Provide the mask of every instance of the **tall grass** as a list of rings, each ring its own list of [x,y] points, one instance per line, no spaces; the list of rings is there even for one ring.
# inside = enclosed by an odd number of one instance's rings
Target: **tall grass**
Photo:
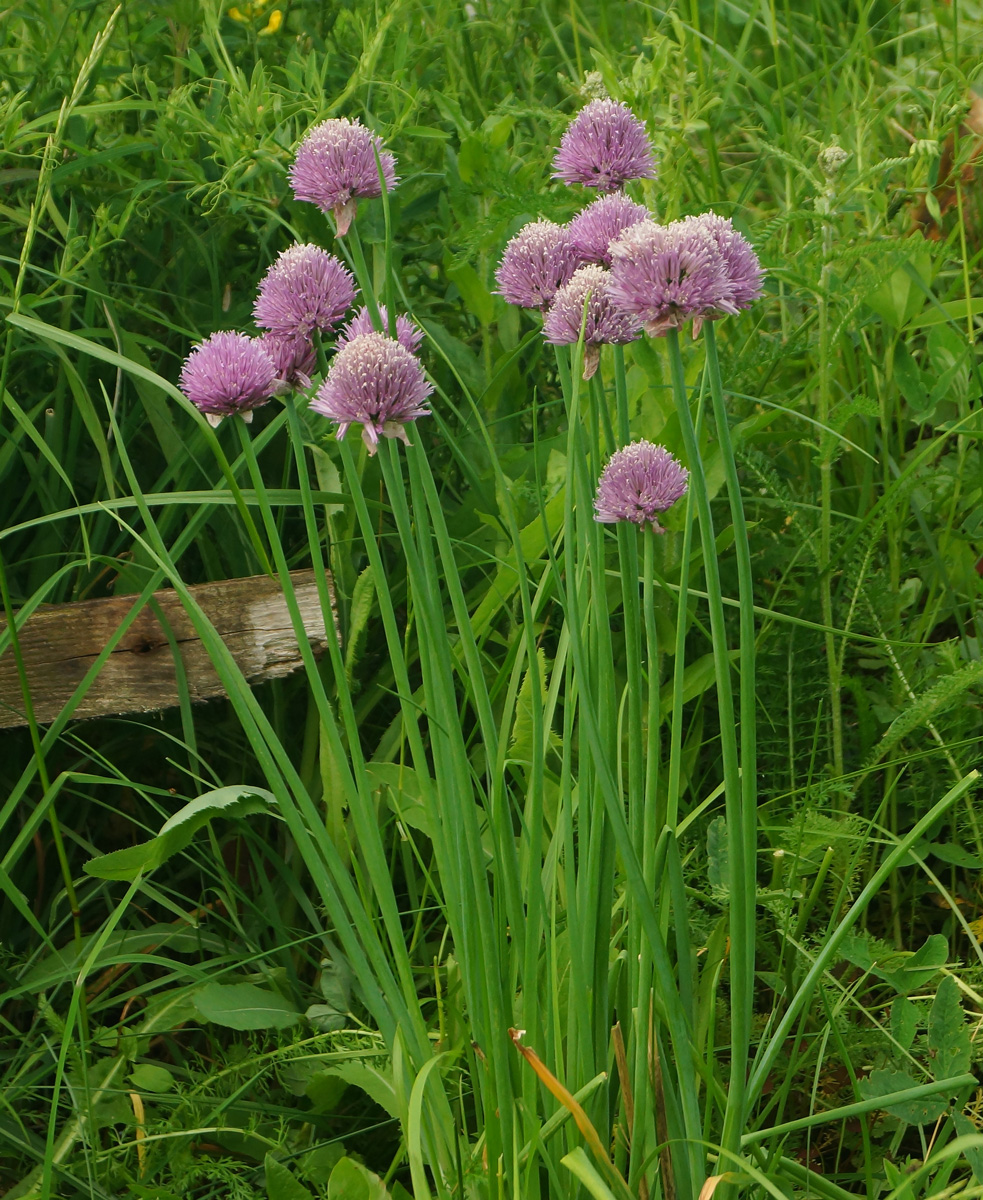
[[[3,735],[1,1179],[10,1196],[497,1196],[692,1197],[722,1189],[828,1198],[975,1194],[983,1180],[974,1061],[980,989],[978,776],[983,482],[978,338],[983,207],[973,165],[980,131],[966,115],[983,40],[980,12],[964,4],[615,5],[401,0],[332,9],[298,0],[277,30],[267,10],[173,4],[152,14],[103,4],[21,5],[4,18],[4,313],[0,652],[19,662],[23,627],[39,606],[112,593],[133,597],[129,615],[97,658],[80,663],[75,697],[46,729],[35,720],[30,672],[1,700],[27,722]],[[539,213],[565,221],[585,198],[548,181],[552,149],[587,88],[603,88],[645,116],[661,156],[660,177],[636,192],[664,220],[712,206],[746,230],[768,271],[767,296],[740,319],[607,351],[591,384],[581,381],[582,348],[545,348],[536,323],[493,293],[493,269],[509,235]],[[219,328],[247,328],[256,278],[295,237],[348,255],[370,309],[407,310],[424,327],[434,413],[371,459],[353,436],[338,443],[301,393],[212,430],[172,383],[191,341]],[[194,706],[186,678],[176,710],[73,723],[73,712],[127,629],[163,586],[177,592],[229,698]],[[401,184],[384,202],[361,204],[351,239],[291,195],[284,176],[297,140],[316,118],[359,114],[399,157]],[[190,589],[195,582],[258,574],[279,579],[303,656],[296,676],[252,690]],[[593,520],[595,481],[610,451],[638,436],[665,443],[691,470],[691,490],[659,534]],[[309,647],[289,572],[313,566],[330,636],[320,661]]]

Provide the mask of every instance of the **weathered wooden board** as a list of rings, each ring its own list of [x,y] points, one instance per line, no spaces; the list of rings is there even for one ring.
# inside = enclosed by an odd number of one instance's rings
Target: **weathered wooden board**
[[[162,589],[134,621],[75,710],[74,719],[164,709],[180,703],[173,653],[155,608],[166,622],[179,649],[191,698],[198,701],[226,694],[209,657],[175,591]],[[50,606],[30,616],[19,635],[36,720],[44,724],[55,719],[133,604],[135,597],[123,596]],[[303,664],[279,581],[260,576],[198,585],[189,589],[224,641],[248,681],[258,682],[288,675]],[[326,648],[325,620],[318,597],[313,570],[290,573],[305,629],[316,654]],[[26,724],[20,683],[11,649],[0,657],[0,728]]]

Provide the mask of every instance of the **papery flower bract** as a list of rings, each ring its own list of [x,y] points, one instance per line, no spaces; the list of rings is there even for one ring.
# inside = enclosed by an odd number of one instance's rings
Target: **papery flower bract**
[[[593,264],[579,268],[565,285],[559,289],[544,319],[543,328],[545,340],[552,344],[578,343],[583,325],[585,346],[583,377],[588,380],[598,368],[601,344],[623,344],[636,339],[640,331],[640,321],[613,305],[609,291],[610,273],[601,267]]]
[[[707,233],[680,220],[666,227],[646,220],[628,228],[610,245],[612,260],[610,292],[615,304],[638,317],[646,332],[653,336],[662,336],[672,329],[678,329],[689,319],[724,312],[736,312],[725,262],[714,240]]]
[[[590,102],[580,111],[565,131],[554,160],[554,177],[568,184],[579,183],[607,192],[614,192],[627,181],[640,178],[655,178],[657,173],[653,151],[643,124],[625,104],[608,99],[598,99]]]
[[[397,314],[396,319],[396,340],[408,350],[415,353],[419,348],[425,336],[424,331],[410,318],[404,314]],[[368,308],[363,305],[351,320],[343,326],[338,339],[339,348],[358,336],[375,331]],[[379,304],[379,312],[384,329],[388,332],[388,310],[384,304]]]
[[[677,223],[683,228],[700,232],[712,240],[722,257],[726,272],[730,301],[735,311],[743,310],[761,296],[764,273],[753,247],[733,225],[729,219],[712,212],[706,212],[699,215],[685,218]],[[708,318],[728,312],[729,308],[719,314],[707,313]]]
[[[524,226],[507,244],[496,273],[497,291],[508,303],[529,308],[543,308],[551,302],[557,290],[570,279],[578,264],[572,240],[568,229],[549,220],[540,219]]]
[[[354,216],[356,197],[377,197],[381,195],[379,171],[380,166],[386,191],[391,191],[397,183],[395,156],[383,150],[383,140],[361,125],[359,119],[332,118],[313,126],[302,140],[289,173],[290,182],[296,198],[314,203],[325,213],[334,213],[338,236],[346,235]]]
[[[597,199],[570,221],[568,228],[580,263],[597,263],[607,266],[611,266],[610,243],[626,229],[644,220],[651,219],[651,215],[644,206],[633,201],[621,191]]]
[[[689,473],[665,447],[640,439],[613,453],[601,474],[594,505],[596,521],[607,523],[630,521],[640,526],[650,525],[655,533],[665,533],[657,518],[687,493]]]
[[[252,410],[266,402],[278,389],[280,382],[274,361],[258,341],[238,332],[225,331],[215,333],[193,348],[184,363],[178,384],[186,396],[207,418],[210,424],[216,427],[224,416],[239,414],[248,422],[252,420]]]
[[[282,335],[310,337],[314,330],[330,332],[355,300],[356,290],[353,276],[336,257],[314,244],[296,244],[281,252],[260,283],[253,311],[258,326]]]
[[[257,340],[273,361],[276,368],[278,378],[291,387],[298,387],[305,390],[311,386],[310,377],[316,366],[317,359],[316,350],[310,338],[302,335],[295,336],[266,331]]]
[[[397,341],[377,332],[358,335],[343,346],[333,359],[327,375],[310,406],[311,410],[338,422],[337,438],[341,439],[351,424],[361,423],[363,439],[371,454],[375,454],[379,436],[396,437],[409,445],[405,424],[431,412],[424,402],[433,390],[417,357]]]

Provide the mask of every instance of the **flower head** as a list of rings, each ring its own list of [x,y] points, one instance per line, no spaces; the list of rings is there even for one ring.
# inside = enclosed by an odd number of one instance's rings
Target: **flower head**
[[[584,329],[584,378],[589,379],[598,367],[601,344],[628,343],[639,336],[639,321],[615,307],[609,295],[609,272],[596,265],[588,265],[578,269],[569,281],[557,293],[544,319],[543,329],[545,340],[553,344],[566,344],[579,342],[582,324]]]
[[[610,243],[629,227],[651,217],[644,205],[637,204],[621,191],[598,198],[571,220],[568,227],[580,263],[597,263],[607,266],[611,266]]]
[[[382,140],[361,125],[357,119],[338,118],[326,120],[312,127],[301,142],[288,176],[296,198],[314,203],[325,213],[332,212],[336,218],[338,237],[346,234],[354,217],[356,197],[377,197],[381,195],[380,166],[386,191],[391,191],[397,183],[395,157],[382,149]]]
[[[397,314],[396,319],[396,340],[408,350],[415,353],[424,339],[424,332],[406,314]],[[338,341],[339,348],[356,337],[374,331],[374,327],[367,306],[362,306],[351,320],[343,326]],[[388,330],[388,312],[385,304],[379,304],[379,313],[383,326]]]
[[[291,387],[309,388],[311,384],[310,376],[316,365],[316,350],[309,336],[282,334],[266,330],[257,341],[274,362],[278,378]]]
[[[568,126],[554,160],[554,177],[569,184],[580,183],[605,192],[617,191],[628,179],[655,178],[657,172],[653,151],[643,124],[625,104],[606,99],[595,99],[585,106]]]
[[[508,303],[530,308],[544,308],[551,302],[557,290],[570,279],[578,264],[572,240],[568,229],[549,220],[541,219],[524,226],[508,243],[496,273],[498,291]]]
[[[408,444],[405,424],[421,416],[430,415],[425,402],[433,389],[426,379],[422,365],[415,355],[397,341],[377,332],[357,335],[338,351],[310,409],[338,422],[337,436],[340,440],[352,423],[363,425],[362,436],[371,454],[375,454],[379,436],[396,437]]]
[[[356,290],[353,277],[337,258],[314,244],[295,244],[282,252],[261,281],[253,310],[256,324],[280,335],[309,338],[315,329],[324,332],[330,331],[341,318],[354,301]]]
[[[734,227],[730,220],[712,212],[706,212],[697,216],[689,217],[678,223],[681,227],[702,233],[712,241],[723,259],[728,285],[729,298],[732,308],[722,307],[720,314],[707,313],[709,317],[746,308],[762,294],[763,271],[753,247]]]
[[[611,523],[626,520],[642,526],[649,524],[656,533],[665,532],[656,518],[686,494],[689,473],[665,447],[640,439],[624,447],[613,454],[602,471],[595,500],[595,518],[598,522]]]
[[[680,327],[689,319],[737,311],[725,261],[715,241],[705,230],[694,228],[690,222],[677,221],[667,227],[647,220],[631,226],[611,244],[612,266],[610,292],[615,305],[638,317],[648,335],[659,336]]]
[[[193,348],[184,363],[178,384],[187,397],[207,418],[210,424],[216,427],[224,416],[239,414],[248,422],[252,417],[252,410],[266,402],[278,388],[280,381],[275,363],[258,341],[238,332],[225,331],[215,333]]]

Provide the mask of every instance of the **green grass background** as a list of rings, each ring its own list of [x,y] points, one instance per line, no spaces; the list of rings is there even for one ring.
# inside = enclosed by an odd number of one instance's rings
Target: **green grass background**
[[[983,821],[972,791],[983,728],[983,390],[977,346],[983,303],[983,184],[978,172],[983,13],[980,3],[513,2],[288,3],[274,32],[269,9],[178,1],[151,6],[22,1],[0,13],[0,238],[3,653],[17,657],[16,628],[41,604],[132,595],[135,615],[157,587],[177,588],[210,649],[231,699],[147,714],[22,728],[0,734],[0,1185],[9,1197],[238,1197],[617,1196],[695,1200],[705,1182],[776,1197],[979,1195],[983,1162],[974,1068],[982,1003]],[[542,344],[536,320],[494,295],[494,268],[509,236],[538,214],[566,221],[589,197],[550,181],[553,148],[585,97],[604,91],[644,117],[660,159],[659,179],[634,188],[662,221],[713,207],[747,233],[768,272],[765,298],[715,331],[747,529],[732,520],[703,340],[683,346],[684,391],[699,426],[730,647],[740,639],[736,539],[747,536],[753,577],[757,796],[754,978],[747,928],[732,925],[749,843],[725,817],[722,747],[705,565],[692,502],[673,511],[660,541],[605,533],[590,520],[589,495],[607,449],[601,416],[623,401],[632,433],[684,450],[665,342],[638,342],[576,396],[565,356]],[[400,187],[357,215],[368,280],[424,326],[435,417],[419,423],[414,451],[365,456],[294,402],[268,405],[242,441],[232,420],[212,434],[173,389],[190,344],[219,328],[248,329],[256,281],[295,238],[334,247],[327,221],[291,196],[286,175],[297,142],[316,119],[358,115],[399,158]],[[342,644],[292,678],[249,690],[185,587],[324,563],[334,572]],[[149,840],[184,804],[222,789],[160,870],[94,876],[85,863]],[[595,1138],[515,1050],[510,1025],[581,1105]],[[751,1010],[732,1012],[733,970],[751,980]],[[747,1091],[730,1070],[743,1054],[752,1062]],[[0,701],[28,712],[31,689]]]

